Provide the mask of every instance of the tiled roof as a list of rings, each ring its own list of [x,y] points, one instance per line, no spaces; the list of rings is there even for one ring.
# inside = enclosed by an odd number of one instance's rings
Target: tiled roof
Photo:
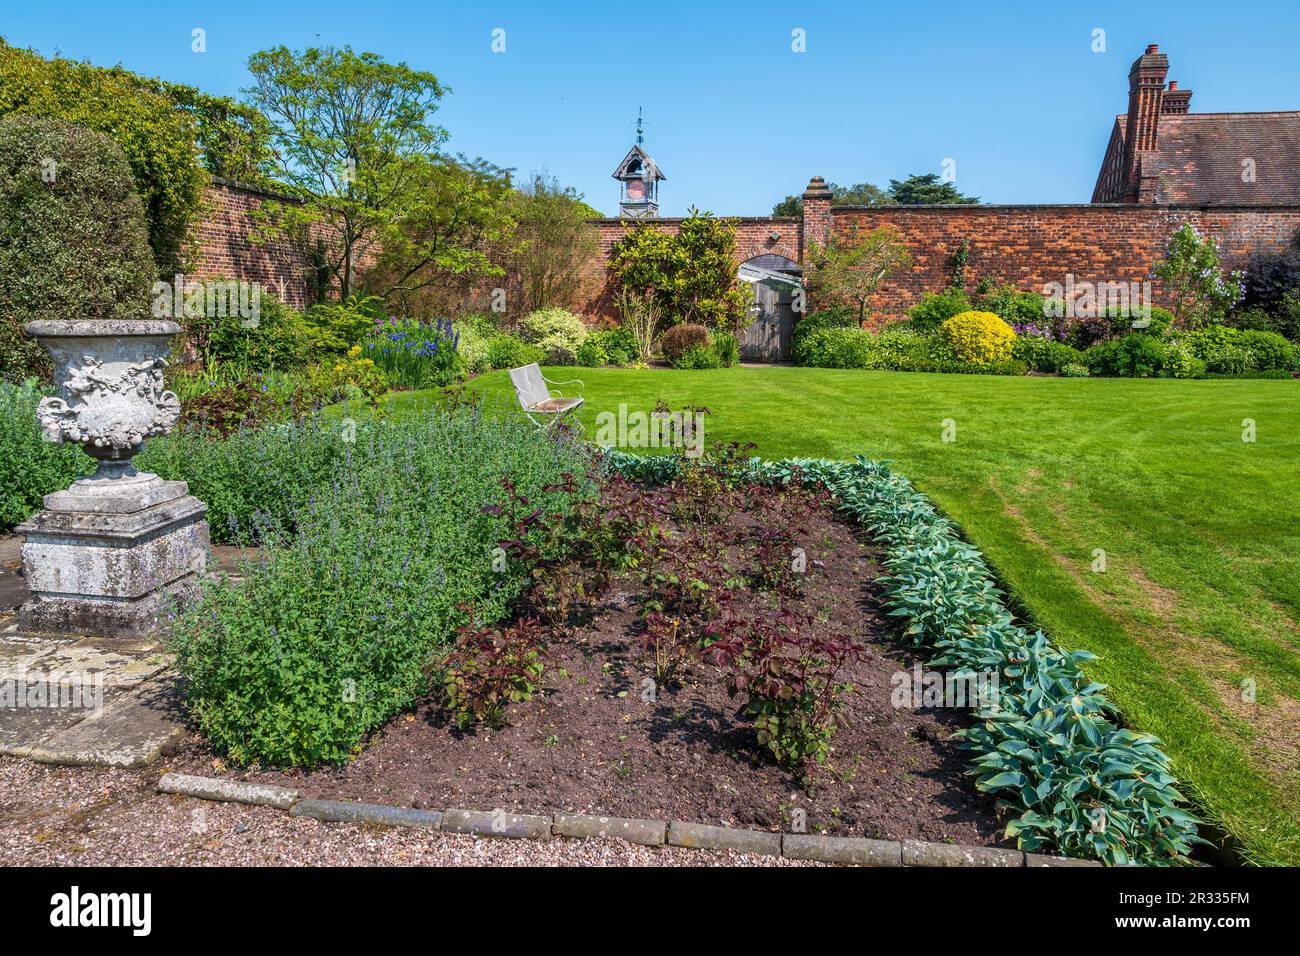
[[[1217,205],[1300,205],[1300,111],[1285,112],[1161,114],[1158,121],[1157,146],[1153,156],[1158,172],[1157,202]],[[1126,116],[1119,116],[1119,136],[1124,136]]]

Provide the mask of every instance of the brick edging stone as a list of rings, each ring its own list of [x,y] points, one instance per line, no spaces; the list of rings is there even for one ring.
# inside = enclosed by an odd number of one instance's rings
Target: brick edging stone
[[[325,821],[428,828],[442,832],[492,837],[549,840],[553,837],[584,838],[614,838],[645,845],[744,852],[803,860],[877,867],[1055,867],[1100,866],[1100,862],[1050,856],[992,847],[968,847],[911,840],[896,841],[753,830],[695,823],[560,813],[553,816],[456,809],[437,811],[318,799],[300,799],[298,792],[288,788],[168,772],[161,777],[157,789],[162,793],[223,802],[235,802],[288,810],[290,815]]]

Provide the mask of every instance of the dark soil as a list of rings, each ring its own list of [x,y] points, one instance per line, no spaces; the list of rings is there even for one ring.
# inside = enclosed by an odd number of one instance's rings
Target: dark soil
[[[981,845],[1007,845],[989,799],[977,793],[964,773],[968,761],[948,737],[969,722],[964,710],[896,709],[890,704],[891,676],[915,663],[882,608],[875,549],[824,508],[806,515],[800,543],[809,560],[803,597],[795,606],[817,616],[816,626],[859,637],[863,654],[844,677],[855,686],[829,762],[814,772],[806,788],[775,763],[726,691],[721,674],[709,662],[695,662],[681,685],[644,701],[643,683],[651,672],[638,630],[638,580],[619,580],[608,592],[590,623],[555,641],[545,676],[546,694],[510,708],[507,728],[458,731],[428,702],[391,721],[350,765],[307,772],[229,771],[197,740],[171,761],[174,769],[211,774],[215,766],[229,776],[295,786],[309,796],[431,808],[456,807],[534,812],[566,811],[680,820],[788,831],[795,808],[805,812],[808,832]],[[765,593],[745,592],[751,610],[771,601]]]

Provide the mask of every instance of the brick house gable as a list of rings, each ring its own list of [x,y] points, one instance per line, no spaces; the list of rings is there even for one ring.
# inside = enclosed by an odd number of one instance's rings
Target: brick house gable
[[[1129,113],[1117,115],[1092,195],[1092,203],[1154,203],[1200,205],[1300,205],[1300,111],[1190,114],[1191,93],[1174,82],[1164,85],[1169,59],[1152,43],[1130,70]]]

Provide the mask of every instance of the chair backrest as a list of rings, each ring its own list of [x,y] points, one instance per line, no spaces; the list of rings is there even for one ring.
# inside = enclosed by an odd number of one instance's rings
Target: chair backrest
[[[550,395],[542,376],[538,364],[534,363],[510,370],[510,376],[518,398],[522,406],[526,408],[549,399]]]

